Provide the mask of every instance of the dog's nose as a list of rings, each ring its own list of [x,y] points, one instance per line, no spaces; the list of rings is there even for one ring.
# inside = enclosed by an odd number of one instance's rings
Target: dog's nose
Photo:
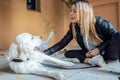
[[[41,35],[40,38],[41,39],[42,39]]]

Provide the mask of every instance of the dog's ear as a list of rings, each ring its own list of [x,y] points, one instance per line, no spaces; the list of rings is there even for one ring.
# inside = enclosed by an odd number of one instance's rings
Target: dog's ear
[[[22,43],[20,44],[19,45],[19,52],[20,50],[19,58],[23,60],[24,61],[26,61],[28,57],[29,59],[30,55],[30,54],[32,50],[30,45],[26,43]]]
[[[17,57],[19,55],[18,46],[14,41],[10,46],[8,53],[8,57],[7,55],[8,59],[12,59]]]

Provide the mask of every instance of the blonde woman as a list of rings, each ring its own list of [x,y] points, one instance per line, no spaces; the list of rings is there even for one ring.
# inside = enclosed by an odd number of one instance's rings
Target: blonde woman
[[[50,55],[64,48],[72,39],[76,39],[77,42],[82,49],[83,50],[72,50],[66,51],[65,56],[65,57],[70,58],[77,58],[82,63],[91,64],[93,66],[104,66],[105,64],[104,60],[114,60],[118,59],[118,53],[120,53],[120,51],[118,49],[118,45],[115,40],[118,40],[120,45],[120,33],[115,30],[111,23],[101,17],[94,16],[93,9],[92,5],[87,1],[89,0],[74,0],[72,4],[71,9],[70,15],[71,17],[71,22],[69,28],[69,30],[61,41],[56,44],[48,49],[44,51],[47,55]],[[112,49],[111,47],[112,45]]]

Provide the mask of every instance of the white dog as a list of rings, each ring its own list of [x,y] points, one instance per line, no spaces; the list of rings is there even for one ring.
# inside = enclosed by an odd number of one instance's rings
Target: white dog
[[[57,80],[64,80],[64,75],[62,73],[51,70],[49,70],[42,65],[42,63],[44,63],[48,62],[53,63],[58,66],[61,67],[70,67],[75,65],[71,62],[68,62],[60,60],[57,59],[44,54],[45,53],[41,52],[34,47],[39,46],[43,43],[43,42],[41,38],[39,37],[41,36],[34,36],[29,33],[23,33],[19,35],[18,35],[14,41],[10,46],[10,48],[8,54],[9,65],[12,70],[17,73],[28,73],[40,75],[47,76],[53,78]]]
[[[49,48],[49,43],[53,37],[54,36],[54,32],[52,30],[51,33],[49,35],[47,40],[46,41],[42,41],[42,42],[39,47],[38,45],[36,48],[40,50],[41,51],[43,51]]]

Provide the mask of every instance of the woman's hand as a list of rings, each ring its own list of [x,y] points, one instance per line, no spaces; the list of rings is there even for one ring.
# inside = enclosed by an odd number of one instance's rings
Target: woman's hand
[[[98,48],[96,48],[90,51],[91,56],[95,56],[99,54],[99,52],[100,52]]]

